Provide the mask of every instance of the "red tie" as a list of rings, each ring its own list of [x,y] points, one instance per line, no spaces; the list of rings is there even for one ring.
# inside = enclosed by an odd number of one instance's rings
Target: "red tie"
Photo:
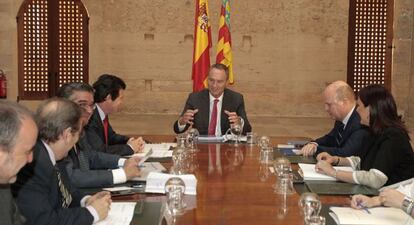
[[[105,144],[108,145],[108,127],[109,123],[108,120],[108,116],[106,116],[103,121],[104,132],[105,138]]]
[[[217,120],[217,104],[219,101],[219,99],[214,99],[214,103],[212,111],[211,118],[208,131],[208,135],[215,135]]]

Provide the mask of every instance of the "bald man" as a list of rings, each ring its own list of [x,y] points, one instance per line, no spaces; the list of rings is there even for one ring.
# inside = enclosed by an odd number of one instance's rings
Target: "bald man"
[[[344,157],[355,155],[362,149],[363,140],[369,135],[368,130],[360,124],[360,118],[356,110],[356,99],[352,89],[345,81],[335,81],[327,86],[323,93],[323,97],[325,108],[325,110],[335,122],[332,130],[327,134],[309,143],[302,148],[301,151],[304,156],[316,155],[322,152],[327,152],[331,155],[334,155]]]

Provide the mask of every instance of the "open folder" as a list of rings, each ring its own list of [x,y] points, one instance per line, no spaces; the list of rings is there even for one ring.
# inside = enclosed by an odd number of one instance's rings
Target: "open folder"
[[[336,181],[336,178],[319,173],[315,170],[315,164],[306,164],[300,163],[298,164],[302,171],[304,180],[306,181],[309,180],[327,180]],[[341,167],[335,166],[334,168],[338,170],[347,171],[351,172],[354,170],[350,167]]]

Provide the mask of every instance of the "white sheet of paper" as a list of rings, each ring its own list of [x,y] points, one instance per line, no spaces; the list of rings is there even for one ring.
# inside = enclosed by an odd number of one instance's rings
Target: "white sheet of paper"
[[[181,178],[184,182],[186,187],[185,190],[185,194],[192,195],[196,195],[197,181],[196,177],[192,174],[180,175],[168,174],[155,172],[151,172],[147,177],[146,182],[146,187],[145,192],[152,193],[165,193],[165,184],[169,178],[173,177],[177,177]]]
[[[169,150],[177,145],[175,144],[177,143],[159,143],[157,144],[145,144],[143,152],[137,153],[130,156],[134,156],[143,157],[151,150],[152,150],[152,154],[151,154],[150,158],[157,158],[172,157],[172,150]]]
[[[291,149],[295,148],[295,146],[291,144],[279,144],[278,143],[277,148],[293,148]]]
[[[149,173],[154,172],[162,172],[166,170],[166,168],[159,162],[144,162],[140,167],[140,174],[142,174],[138,177],[133,178],[132,180],[137,181],[146,181],[149,174]]]
[[[107,218],[97,223],[94,224],[96,225],[129,225],[134,215],[134,211],[136,203],[134,202],[112,202],[111,207],[109,212]]]
[[[355,224],[368,225],[398,225],[413,224],[413,219],[408,215],[400,209],[396,208],[382,207],[369,208],[370,214],[363,210],[354,209],[349,207],[330,207],[331,212],[329,213],[334,220],[338,224],[344,224],[351,225]]]
[[[119,186],[119,187],[103,188],[103,190],[111,192],[122,191],[134,189],[135,188],[124,186]]]
[[[301,169],[303,173],[304,180],[329,180],[334,181],[337,180],[333,177],[327,176],[327,175],[316,172],[315,168],[315,164],[306,164],[300,163],[298,164]],[[340,167],[336,166],[335,169],[339,170],[352,172],[354,170],[350,167]]]

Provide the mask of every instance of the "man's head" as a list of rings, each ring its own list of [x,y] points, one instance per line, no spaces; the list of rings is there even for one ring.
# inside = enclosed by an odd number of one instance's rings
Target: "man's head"
[[[92,85],[95,90],[94,101],[101,107],[105,114],[109,114],[114,113],[120,111],[123,101],[124,96],[124,92],[126,88],[126,85],[124,81],[118,77],[114,75],[104,74],[99,77],[97,81]]]
[[[96,106],[95,107],[94,100],[94,90],[89,84],[85,83],[66,83],[58,90],[57,97],[64,98],[72,101],[82,108],[82,122],[84,125],[87,124]]]
[[[51,98],[41,103],[36,113],[36,120],[39,130],[39,137],[51,146],[57,160],[63,159],[74,145],[78,141],[81,129],[81,118],[82,112],[79,106],[69,100],[61,98]]]
[[[0,100],[0,119],[1,117],[0,126],[0,184],[13,183],[16,181],[16,175],[21,168],[27,163],[31,162],[33,158],[32,150],[37,138],[38,131],[31,112],[22,106],[12,102],[4,100]]]
[[[228,67],[222,64],[213,64],[210,68],[208,75],[208,88],[210,93],[216,98],[220,97],[223,93],[228,83],[229,73]]]
[[[352,89],[346,82],[342,81],[335,81],[327,86],[323,94],[324,103],[325,105],[325,109],[333,120],[342,121],[352,109],[356,105],[356,101],[354,93]]]

